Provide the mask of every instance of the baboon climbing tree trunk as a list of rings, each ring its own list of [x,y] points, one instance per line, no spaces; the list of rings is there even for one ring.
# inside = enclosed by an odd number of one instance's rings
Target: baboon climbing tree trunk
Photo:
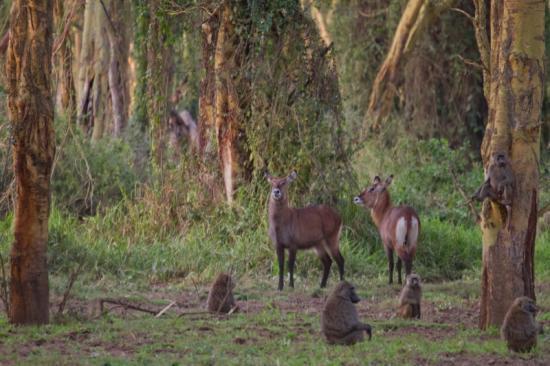
[[[8,82],[8,105],[14,140],[14,168],[17,198],[15,209],[14,226],[14,241],[11,252],[10,303],[10,322],[17,324],[43,324],[49,321],[49,295],[47,261],[48,222],[50,202],[50,173],[55,150],[55,142],[53,124],[53,102],[51,90],[52,19],[53,7],[53,0],[13,0],[10,22],[10,37],[7,56],[6,71]]]
[[[483,330],[489,326],[500,326],[507,310],[514,299],[524,295],[534,298],[534,250],[537,219],[541,118],[544,72],[543,62],[544,52],[544,26],[545,0],[526,0],[490,1],[490,9],[484,8],[489,1],[476,0],[477,14],[485,14],[488,9],[490,16],[490,37],[477,37],[478,41],[489,40],[487,44],[480,44],[481,60],[489,60],[489,80],[485,79],[489,84],[485,91],[489,109],[489,117],[481,150],[484,165],[486,170],[492,154],[504,152],[509,156],[516,183],[512,203],[510,230],[506,228],[506,211],[504,207],[486,198],[481,215],[481,224],[483,247],[483,263],[480,326]],[[477,32],[487,28],[482,20],[477,19]]]

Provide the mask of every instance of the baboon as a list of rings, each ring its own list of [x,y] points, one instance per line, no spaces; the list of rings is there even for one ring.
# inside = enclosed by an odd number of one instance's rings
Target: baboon
[[[227,313],[236,306],[232,291],[233,291],[235,284],[230,275],[225,273],[220,273],[213,283],[208,296],[207,303],[207,308],[209,312],[216,313]]]
[[[505,317],[501,330],[501,336],[506,342],[509,350],[517,352],[528,352],[537,344],[537,333],[541,332],[541,327],[537,324],[534,318],[538,310],[537,306],[531,298],[523,296],[515,299],[509,309]]]
[[[505,206],[507,212],[506,227],[508,230],[509,228],[511,217],[511,211],[513,195],[515,184],[515,180],[507,155],[501,152],[493,154],[489,163],[488,167],[486,180],[471,198],[481,201],[488,197],[492,200],[504,206]]]
[[[354,304],[360,301],[352,284],[346,281],[341,281],[335,288],[329,296],[326,302],[321,315],[321,329],[326,341],[330,344],[350,345],[364,340],[364,331],[368,334],[370,341],[372,334],[371,326],[360,322],[358,316],[356,309]]]
[[[416,274],[411,274],[406,277],[406,282],[400,294],[399,300],[399,304],[398,315],[403,318],[415,318],[420,319],[421,315],[421,299],[422,293],[421,282],[420,277]]]

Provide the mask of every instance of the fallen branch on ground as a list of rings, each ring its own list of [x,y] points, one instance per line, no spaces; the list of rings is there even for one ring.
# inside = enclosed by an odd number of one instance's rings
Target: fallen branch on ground
[[[136,305],[130,303],[124,300],[108,299],[101,299],[99,300],[100,306],[100,312],[103,313],[104,311],[104,304],[109,303],[107,304],[112,304],[121,306],[126,309],[129,309],[148,313],[153,315],[157,315],[159,313],[156,311],[152,310]]]

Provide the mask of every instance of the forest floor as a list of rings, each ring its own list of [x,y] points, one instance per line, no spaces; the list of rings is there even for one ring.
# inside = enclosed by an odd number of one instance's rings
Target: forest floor
[[[425,284],[422,319],[418,321],[404,321],[393,316],[400,285],[386,285],[383,279],[352,278],[362,299],[358,306],[360,318],[373,326],[373,340],[350,346],[328,346],[320,336],[320,314],[324,300],[335,280],[334,272],[329,280],[329,290],[321,290],[312,282],[298,280],[295,289],[286,288],[281,292],[275,291],[276,279],[239,278],[235,296],[241,310],[228,316],[215,316],[201,312],[209,289],[189,280],[158,284],[136,281],[125,283],[104,279],[94,281],[78,280],[62,315],[52,315],[52,324],[41,327],[14,327],[8,324],[4,315],[0,316],[0,365],[292,365],[362,365],[366,364],[387,365],[550,365],[550,279],[537,283],[538,304],[541,308],[538,318],[548,331],[539,337],[539,347],[531,354],[521,355],[509,353],[495,328],[483,333],[477,327],[479,308],[479,283],[477,279]],[[99,307],[99,299],[117,299],[158,312],[172,302],[176,303],[158,318],[151,314],[105,303],[102,314]],[[56,314],[66,280],[52,276],[51,313]]]

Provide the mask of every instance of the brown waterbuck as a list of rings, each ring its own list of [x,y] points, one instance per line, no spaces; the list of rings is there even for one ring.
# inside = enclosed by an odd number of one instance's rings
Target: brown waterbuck
[[[389,193],[387,189],[393,178],[391,174],[383,183],[377,175],[373,180],[373,184],[365,189],[362,193],[354,198],[354,203],[370,209],[372,218],[379,231],[388,260],[389,270],[389,283],[393,284],[393,273],[394,263],[393,252],[397,252],[397,263],[398,283],[401,284],[401,273],[402,261],[405,265],[405,271],[408,276],[412,270],[412,262],[416,252],[417,246],[417,241],[420,231],[420,221],[415,210],[408,206],[402,206],[394,207],[392,205]]]
[[[297,174],[294,170],[287,177],[277,178],[266,173],[265,176],[271,185],[271,190],[269,202],[269,235],[276,250],[279,269],[279,280],[278,289],[282,291],[284,284],[284,250],[287,249],[289,253],[288,263],[290,275],[290,286],[294,288],[294,267],[297,250],[314,248],[323,264],[323,274],[320,286],[325,288],[333,258],[337,263],[341,281],[344,277],[344,260],[339,249],[339,238],[342,226],[342,221],[338,213],[330,207],[323,205],[315,205],[302,208],[289,208],[287,191],[288,185],[297,178]]]

